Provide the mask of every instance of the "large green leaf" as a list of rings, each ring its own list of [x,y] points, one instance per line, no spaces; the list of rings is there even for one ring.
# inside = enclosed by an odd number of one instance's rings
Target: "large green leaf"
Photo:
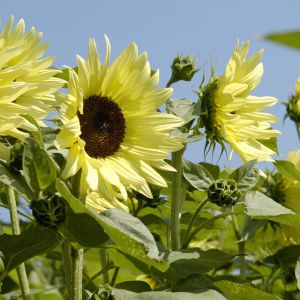
[[[256,165],[256,160],[252,160],[243,165],[235,170],[230,176],[230,178],[235,180],[237,184],[238,189],[243,192],[246,192],[255,186],[259,177],[259,171]]]
[[[210,173],[203,165],[194,163],[190,161],[186,160],[183,160],[183,165],[182,163],[183,169],[183,175],[184,177],[194,188],[203,190],[207,190],[212,183],[214,182],[214,178],[213,177]]]
[[[167,260],[170,266],[168,270],[164,273],[164,277],[169,279],[173,281],[176,281],[182,278],[186,277],[191,274],[204,274],[211,270],[219,267],[231,261],[234,256],[217,249],[212,249],[205,251],[195,248],[193,249],[187,249],[180,251],[174,251],[169,253]]]
[[[264,38],[265,39],[270,41],[276,43],[293,48],[299,50],[300,50],[300,31],[288,31],[286,32],[276,32],[265,35]]]
[[[281,205],[265,195],[261,193],[256,191],[257,192],[248,192],[245,198],[246,210],[247,214],[253,218],[258,219],[265,219],[274,221],[279,223],[296,227],[300,229],[300,215],[296,214],[291,210]]]
[[[226,298],[218,292],[214,290],[208,290],[204,292],[199,293],[179,292],[175,292],[159,291],[161,292],[156,291],[139,293],[135,293],[130,291],[112,288],[112,294],[115,300],[172,300],[226,300]]]
[[[21,263],[33,257],[44,253],[52,249],[57,246],[60,240],[59,236],[55,231],[38,226],[34,224],[30,226],[27,230],[23,231],[20,235],[11,235],[5,234],[0,236],[0,250],[2,253],[5,266],[5,272],[0,278],[4,277],[7,273]]]
[[[31,138],[27,138],[24,143],[23,160],[23,168],[24,176],[27,182],[35,192],[37,192],[42,189],[46,189],[51,183],[55,181],[56,175],[56,167],[54,162],[45,150],[41,148],[39,144],[35,139]]]
[[[255,299],[264,300],[276,300],[276,299],[280,300],[280,298],[274,295],[272,295],[256,288],[251,285],[247,283],[240,283],[232,281],[225,280],[221,280],[219,281],[214,281],[213,284],[225,295],[227,299],[234,300],[251,300]]]
[[[67,220],[59,227],[59,231],[71,242],[75,242],[79,244],[84,247],[103,247],[105,243],[109,238],[105,233],[101,225],[98,221],[98,217],[96,213],[88,209],[79,199],[75,198],[64,183],[58,179],[56,181],[56,190],[60,193],[61,197],[65,199],[68,203],[67,216]]]
[[[277,160],[275,163],[276,166],[279,172],[283,175],[291,179],[300,181],[300,173],[292,162],[283,160]]]
[[[64,199],[66,199],[72,211],[65,225],[61,229],[68,238],[72,238],[80,244],[84,246],[86,242],[91,243],[89,246],[99,247],[106,241],[108,236],[114,242],[116,247],[121,251],[158,268],[166,269],[166,264],[161,261],[156,243],[151,233],[148,229],[139,219],[134,217],[128,213],[119,209],[107,209],[104,213],[100,214],[92,210],[87,208],[77,199],[72,195],[64,183],[57,179],[56,184],[56,188]],[[89,235],[89,241],[86,240]]]

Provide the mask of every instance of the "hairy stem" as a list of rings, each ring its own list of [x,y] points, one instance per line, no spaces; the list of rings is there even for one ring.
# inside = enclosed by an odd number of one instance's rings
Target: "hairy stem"
[[[186,242],[190,233],[197,218],[197,217],[202,209],[209,200],[208,198],[205,198],[199,205],[196,210],[189,224],[184,236],[183,241],[183,245],[187,243]]]
[[[99,251],[100,259],[102,267],[102,270],[104,270],[103,275],[103,282],[104,284],[109,283],[109,275],[107,269],[106,271],[106,267],[108,264],[106,257],[106,254],[104,249],[100,249]]]
[[[173,167],[178,171],[173,174],[172,183],[172,192],[171,213],[171,249],[176,251],[180,249],[180,220],[181,198],[181,176],[182,160],[182,156],[184,149],[172,153],[172,163]]]
[[[73,292],[72,293],[72,300],[82,300],[82,285],[83,257],[83,249],[76,249],[72,248],[72,253],[71,251],[73,264],[72,271],[73,271],[72,282],[72,288]]]
[[[71,298],[72,292],[72,275],[73,273],[72,268],[73,270],[72,261],[72,250],[71,245],[67,240],[63,240],[61,247],[62,249],[62,254],[63,262],[65,277],[65,282],[67,289],[68,293],[68,297]]]
[[[9,208],[11,221],[12,231],[13,234],[18,235],[21,233],[20,228],[17,208],[14,190],[13,189],[11,185],[6,186],[8,204]],[[23,299],[27,300],[31,300],[30,290],[24,262],[22,263],[16,268],[20,285],[20,287]]]
[[[232,224],[233,228],[238,246],[239,256],[240,254],[240,271],[241,279],[243,280],[245,279],[246,271],[245,251],[245,241],[242,236],[240,232],[237,220],[235,215],[234,214],[231,216]]]

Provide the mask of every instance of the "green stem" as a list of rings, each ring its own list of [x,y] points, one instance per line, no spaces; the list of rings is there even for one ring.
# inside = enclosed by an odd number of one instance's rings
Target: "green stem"
[[[104,268],[95,274],[91,277],[84,283],[84,287],[88,286],[88,284],[92,282],[94,279],[102,275],[106,272],[110,270],[115,268],[115,265],[114,267],[113,263],[108,263]]]
[[[18,214],[26,218],[31,221],[34,221],[34,218],[31,216],[19,210],[17,210],[17,214]],[[6,205],[2,203],[0,203],[0,207],[7,208],[5,209],[10,209],[9,205]]]
[[[17,209],[16,201],[14,191],[12,187],[13,186],[7,185],[9,186],[6,186],[7,193],[7,197],[10,214],[11,221],[12,231],[13,234],[18,235],[21,233],[20,228]],[[16,268],[22,294],[23,299],[26,300],[30,300],[31,298],[29,285],[26,272],[25,264],[23,263],[22,263]]]
[[[243,280],[245,279],[246,271],[245,251],[245,241],[242,236],[240,232],[237,220],[235,215],[233,213],[232,217],[231,215],[232,223],[236,239],[238,245],[238,249],[240,257],[240,271],[241,279]]]
[[[100,249],[99,251],[101,266],[102,264],[102,270],[104,270],[103,275],[103,282],[104,284],[109,283],[109,275],[107,271],[106,272],[105,268],[108,264],[106,257],[105,251],[104,249]]]
[[[182,155],[185,149],[182,149],[172,154],[172,163],[173,167],[178,171],[173,174],[172,183],[172,192],[171,213],[171,249],[176,251],[180,249],[180,220],[181,198],[181,181]]]
[[[61,247],[62,249],[62,254],[63,262],[65,277],[65,283],[67,287],[68,294],[69,300],[72,296],[72,276],[73,272],[72,257],[72,250],[71,245],[67,240],[63,240]]]
[[[211,223],[215,222],[216,220],[224,218],[230,215],[234,214],[236,214],[231,212],[227,212],[215,216],[203,222],[190,233],[190,235],[183,244],[182,247],[183,248],[187,248],[189,244],[193,238],[199,231],[207,226]]]
[[[112,278],[110,285],[110,286],[114,286],[119,272],[119,267],[115,267],[115,268]]]
[[[187,240],[191,230],[197,218],[197,217],[202,209],[206,204],[209,200],[208,198],[205,198],[199,205],[196,210],[189,224],[184,236],[183,240],[183,244],[186,244],[186,240]]]
[[[72,291],[73,289],[72,296],[71,300],[82,300],[82,281],[83,261],[83,249],[76,249],[72,248],[71,254],[72,254],[73,267],[72,269],[73,273],[72,282]]]

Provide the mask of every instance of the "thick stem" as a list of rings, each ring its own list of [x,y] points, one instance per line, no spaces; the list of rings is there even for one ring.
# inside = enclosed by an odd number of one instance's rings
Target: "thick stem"
[[[180,249],[180,220],[181,198],[181,176],[182,160],[182,156],[184,149],[172,153],[172,163],[173,167],[178,171],[173,174],[172,183],[172,192],[171,213],[171,250],[175,251]]]
[[[107,264],[106,254],[104,249],[100,249],[99,251],[101,266],[102,264],[102,270],[104,270],[103,275],[103,282],[104,284],[109,283],[109,275],[107,269],[106,271],[106,267],[108,263]]]
[[[73,265],[72,269],[73,273],[72,280],[72,291],[73,289],[72,296],[72,300],[82,300],[82,285],[83,257],[83,249],[76,249],[72,248],[72,257]]]
[[[183,241],[183,245],[187,243],[186,242],[190,233],[197,218],[200,212],[205,205],[209,200],[208,198],[205,198],[199,205],[196,210],[189,224],[184,236]]]
[[[20,228],[17,209],[16,201],[14,191],[12,187],[13,186],[6,186],[8,204],[9,208],[11,221],[12,231],[13,234],[18,235],[21,233]],[[31,298],[29,285],[26,272],[25,265],[26,264],[22,263],[16,268],[17,272],[23,299],[28,300],[32,299]]]
[[[240,232],[237,220],[235,215],[234,214],[231,216],[233,228],[238,246],[238,249],[240,257],[240,271],[241,279],[243,280],[245,279],[246,271],[245,251],[245,241],[242,236]]]
[[[69,300],[72,296],[72,278],[73,270],[72,272],[73,267],[72,262],[72,250],[71,245],[67,240],[63,240],[62,247],[61,245],[62,250],[62,254],[63,262],[65,277],[65,283],[67,288]]]
[[[298,136],[300,142],[300,123],[299,125],[296,121],[295,123],[296,129]]]

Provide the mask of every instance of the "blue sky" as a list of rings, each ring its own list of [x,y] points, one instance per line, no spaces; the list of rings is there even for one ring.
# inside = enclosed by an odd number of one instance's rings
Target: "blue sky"
[[[135,41],[141,51],[147,50],[152,69],[160,69],[162,87],[168,81],[170,74],[170,64],[173,58],[179,53],[196,55],[198,66],[205,66],[208,72],[211,61],[216,67],[216,74],[221,75],[237,39],[241,41],[251,40],[251,53],[265,47],[263,60],[265,72],[262,82],[253,94],[259,96],[271,95],[279,98],[279,103],[269,111],[279,117],[279,122],[275,127],[283,131],[283,135],[279,139],[279,148],[283,159],[291,148],[298,148],[300,144],[293,124],[288,119],[283,126],[282,120],[286,109],[282,104],[293,91],[296,80],[300,73],[300,52],[272,44],[261,39],[261,34],[283,30],[300,29],[300,20],[299,16],[300,2],[295,0],[277,1],[261,1],[257,0],[247,1],[229,0],[225,1],[177,0],[153,0],[149,1],[133,0],[118,0],[102,1],[90,0],[82,1],[60,0],[45,1],[31,0],[22,1],[18,0],[1,1],[0,8],[0,16],[3,25],[12,13],[17,19],[24,18],[28,29],[32,26],[44,33],[44,41],[51,43],[46,54],[56,56],[55,66],[60,67],[64,65],[74,66],[76,53],[86,57],[88,40],[91,36],[96,39],[99,52],[104,56],[104,33],[109,36],[112,46],[112,58],[116,57],[131,41]],[[174,85],[174,97],[186,97],[196,100],[196,96],[191,90],[197,90],[202,76],[201,71],[191,83],[181,83]],[[194,161],[202,161],[204,142],[191,145],[188,149],[185,156]],[[222,165],[237,165],[241,162],[235,157],[230,164],[224,158],[220,161]],[[218,155],[214,156],[212,162],[217,162]]]

